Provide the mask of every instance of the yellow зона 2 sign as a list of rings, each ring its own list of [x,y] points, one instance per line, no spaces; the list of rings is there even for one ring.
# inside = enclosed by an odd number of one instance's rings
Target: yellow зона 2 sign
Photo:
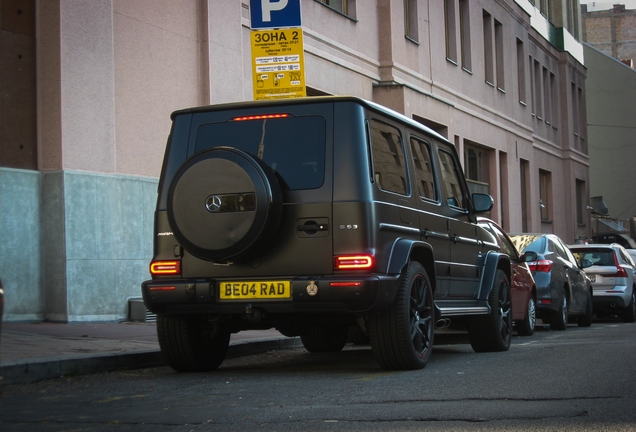
[[[302,97],[306,96],[306,87],[304,74],[303,35],[301,28],[291,28],[279,30],[251,31],[251,43],[253,74],[254,100]]]

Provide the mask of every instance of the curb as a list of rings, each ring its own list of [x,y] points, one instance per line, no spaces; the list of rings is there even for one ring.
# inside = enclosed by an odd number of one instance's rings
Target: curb
[[[161,352],[157,350],[124,354],[112,354],[83,358],[53,359],[44,361],[1,366],[0,371],[0,386],[16,384],[24,384],[54,378],[66,376],[74,376],[134,369],[163,366],[164,362]],[[228,349],[226,359],[248,355],[257,354],[272,350],[289,349],[303,346],[299,338],[281,338],[277,339],[244,341],[231,344]]]

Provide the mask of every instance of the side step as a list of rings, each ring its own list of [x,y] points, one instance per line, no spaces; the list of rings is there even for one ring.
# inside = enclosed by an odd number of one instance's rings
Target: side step
[[[477,315],[486,315],[490,313],[491,309],[486,301],[463,301],[443,300],[435,302],[436,310],[437,308],[438,317],[460,316]]]

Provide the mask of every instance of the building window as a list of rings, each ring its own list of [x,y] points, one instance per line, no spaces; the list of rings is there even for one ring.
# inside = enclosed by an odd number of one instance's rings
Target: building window
[[[549,72],[547,68],[543,66],[542,70],[543,78],[543,97],[545,106],[544,107],[544,119],[546,123],[550,124],[552,121],[551,115],[552,111],[551,100],[552,95],[551,94],[551,90],[549,86]]]
[[[417,0],[404,0],[405,27],[405,36],[410,39],[416,42],[420,41],[419,40],[418,31],[418,19]]]
[[[490,170],[489,167],[490,159],[489,161],[490,151],[484,147],[479,146],[469,141],[465,140],[464,151],[464,165],[465,175],[468,182],[470,193],[489,193]]]
[[[551,173],[543,170],[539,170],[540,188],[540,198],[541,220],[544,221],[549,222],[551,218]]]
[[[469,0],[459,0],[460,35],[461,65],[465,70],[470,71],[472,70],[471,52],[470,26]]]
[[[584,217],[587,207],[584,203],[585,189],[585,182],[582,180],[576,179],[576,200],[577,222],[578,225],[585,225],[585,221]]]
[[[505,90],[505,84],[504,51],[503,28],[502,24],[498,21],[494,20],[495,51],[496,75],[497,82],[496,83],[497,87],[501,90]]]
[[[580,5],[578,0],[570,0],[570,5],[569,12],[572,16],[572,24],[569,30],[575,39],[575,40],[580,41],[580,35],[579,35],[581,15],[580,14]]]
[[[536,60],[534,60],[534,68],[533,72],[534,84],[533,92],[534,104],[533,104],[535,112],[536,117],[541,120],[543,119],[543,113],[542,111],[543,107],[542,94],[541,71],[541,67],[540,63]]]
[[[355,0],[316,0],[341,13],[350,17],[355,18]]]
[[[508,180],[509,176],[508,167],[508,153],[499,151],[498,153],[499,165],[499,186],[500,192],[498,198],[499,204],[500,220],[502,228],[510,227],[509,222],[510,217],[509,212],[509,205],[508,201],[509,193],[509,184]]]
[[[484,10],[483,13],[483,35],[484,53],[485,75],[485,81],[489,84],[495,86],[494,69],[493,39],[492,20],[492,16]]]
[[[529,232],[528,203],[528,187],[529,181],[528,177],[529,173],[529,161],[521,159],[520,162],[520,171],[521,197],[521,206],[522,228],[522,232]]]
[[[573,132],[577,137],[579,134],[579,111],[577,97],[578,94],[576,85],[573,81],[571,84],[571,101],[573,121]]]
[[[456,21],[456,17],[455,0],[444,0],[445,23],[446,41],[446,58],[456,64],[457,64],[457,56]]]
[[[586,119],[585,102],[583,92],[583,88],[577,86],[577,92],[578,114],[579,122],[582,126],[579,129],[579,134],[582,139],[585,139]]]
[[[549,75],[549,86],[550,90],[549,94],[551,110],[551,120],[554,127],[558,123],[557,114],[558,116],[557,109],[557,96],[556,81],[556,77],[554,73],[550,72]]]
[[[526,85],[525,78],[526,80],[525,67],[525,61],[523,41],[517,38],[517,75],[518,85],[519,101],[525,104],[526,96]]]
[[[529,62],[530,88],[530,93],[531,93],[528,98],[529,103],[530,101],[531,108],[531,112],[533,116],[536,115],[535,104],[534,105],[535,84],[533,70],[534,61],[532,57],[533,56],[529,56]]]

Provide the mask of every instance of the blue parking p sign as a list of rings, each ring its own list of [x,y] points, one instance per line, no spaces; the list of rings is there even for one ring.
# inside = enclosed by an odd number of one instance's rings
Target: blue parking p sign
[[[251,29],[265,29],[278,28],[301,27],[301,21],[300,0],[250,0]]]

